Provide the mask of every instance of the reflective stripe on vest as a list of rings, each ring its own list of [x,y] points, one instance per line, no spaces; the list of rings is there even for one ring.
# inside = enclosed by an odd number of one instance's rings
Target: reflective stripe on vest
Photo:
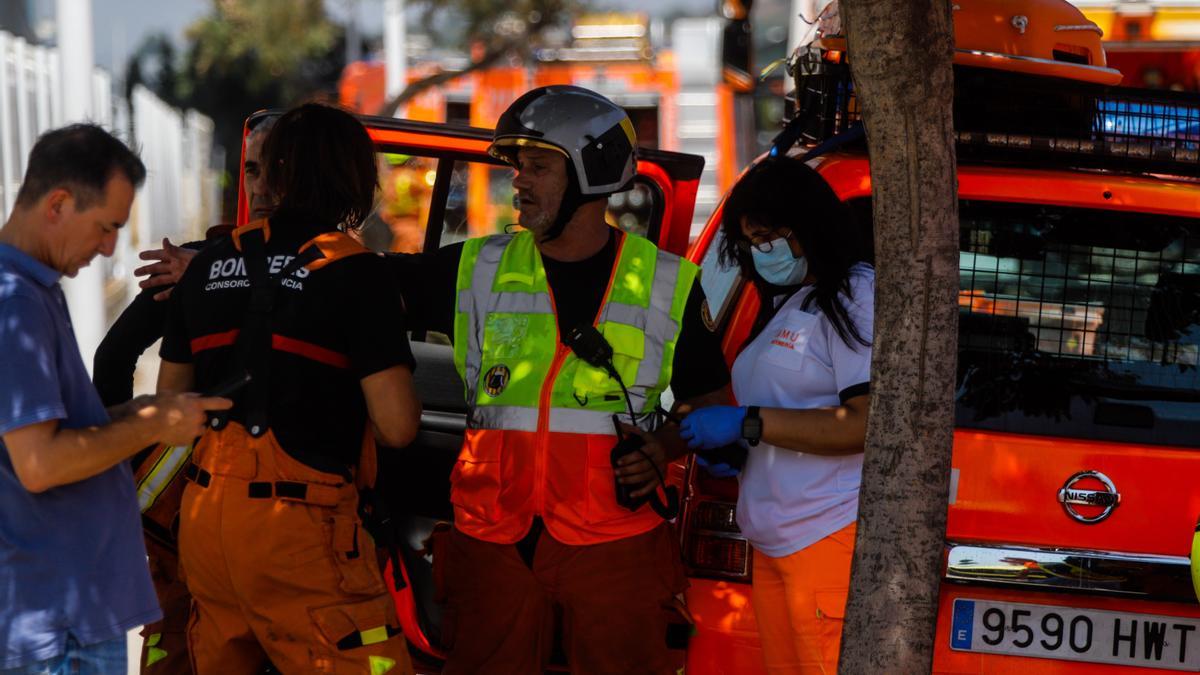
[[[469,413],[464,445],[451,480],[456,527],[470,536],[495,543],[512,543],[525,534],[535,515],[542,517],[550,534],[565,544],[582,545],[614,540],[647,532],[662,521],[647,505],[633,513],[616,504],[609,453],[614,441],[613,413],[628,422],[626,403],[619,384],[605,370],[588,365],[561,345],[553,298],[532,233],[472,239],[465,243],[458,272],[454,340],[455,365],[464,382]],[[613,360],[639,416],[653,410],[670,381],[675,348],[686,303],[698,271],[696,265],[664,252],[643,238],[623,234],[595,324],[613,348]]]
[[[472,409],[468,420],[471,428],[482,429],[536,432],[539,418],[537,407],[499,406],[483,406]],[[548,430],[555,433],[568,433],[613,435],[612,412],[565,408],[551,408]],[[627,415],[622,415],[622,421],[626,421]]]
[[[536,429],[536,412],[540,392],[560,343],[553,302],[540,257],[530,233],[469,240],[464,247],[458,275],[458,306],[455,318],[455,363],[465,387],[473,428]],[[596,324],[614,349],[614,363],[625,382],[637,413],[651,412],[668,384],[684,307],[698,268],[693,264],[660,250],[643,238],[625,234],[620,245],[612,280]],[[557,376],[551,395],[552,409],[577,409],[581,412],[621,412],[627,409],[619,385],[604,371],[569,355]],[[534,418],[509,427],[497,422],[506,418],[479,414],[477,408],[515,405],[533,408]],[[599,429],[601,424],[589,421],[588,429]],[[607,433],[613,433],[610,419]]]
[[[156,502],[164,490],[178,474],[190,457],[193,449],[192,445],[181,445],[164,448],[155,463],[137,485],[137,494],[140,511],[145,514]]]
[[[162,633],[152,633],[146,640],[146,648],[147,646],[145,667],[149,667],[169,656],[169,652],[157,646],[161,643]]]

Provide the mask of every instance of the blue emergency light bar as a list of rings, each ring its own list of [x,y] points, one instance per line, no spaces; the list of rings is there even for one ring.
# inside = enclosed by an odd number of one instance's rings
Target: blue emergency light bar
[[[1200,105],[1161,104],[1142,101],[1118,99],[1098,99],[1095,132],[1103,137],[1130,137],[1145,140],[1170,140],[1191,143],[1200,142]]]

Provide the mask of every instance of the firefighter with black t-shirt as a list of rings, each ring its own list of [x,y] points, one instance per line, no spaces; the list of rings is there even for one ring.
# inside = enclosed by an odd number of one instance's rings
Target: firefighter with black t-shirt
[[[718,340],[707,324],[697,266],[605,223],[606,197],[631,186],[635,173],[635,134],[625,111],[597,93],[573,86],[548,86],[525,93],[500,117],[490,152],[512,165],[521,232],[476,239],[417,256],[393,256],[414,327],[450,334],[470,413],[464,443],[451,478],[455,526],[434,536],[434,560],[445,601],[443,641],[450,649],[444,673],[539,673],[547,666],[559,616],[564,648],[573,673],[676,673],[683,652],[669,650],[668,625],[686,581],[673,530],[648,503],[630,511],[617,502],[614,477],[637,497],[656,493],[669,459],[687,452],[672,434],[647,432],[662,391],[669,385],[677,401],[695,407],[724,401],[729,378]],[[594,327],[614,351],[610,364],[596,366],[578,357],[567,344],[574,329]],[[621,434],[642,438],[643,450],[622,455],[614,469],[609,456],[618,441],[613,415],[621,420]]]
[[[420,407],[412,387],[413,359],[406,338],[403,305],[386,262],[360,246],[344,232],[359,226],[372,209],[377,176],[373,144],[361,125],[346,112],[310,103],[283,115],[268,134],[263,151],[266,180],[277,206],[273,216],[242,227],[197,255],[173,291],[161,353],[160,391],[238,387],[231,415],[215,419],[196,446],[183,498],[179,537],[181,569],[195,600],[187,634],[195,671],[201,673],[257,673],[269,661],[282,672],[412,673],[390,594],[386,591],[371,539],[359,517],[359,492],[374,482],[374,441],[400,448],[412,440],[419,422]]]
[[[159,444],[141,451],[131,459],[152,579],[164,619],[143,627],[140,672],[144,675],[186,675],[192,672],[186,643],[186,627],[190,612],[191,596],[178,573],[177,535],[180,502],[185,481],[181,473],[190,460],[192,446]],[[96,350],[93,367],[93,381],[105,407],[117,405],[133,398],[135,368],[142,353],[163,336],[168,306],[166,301],[183,270],[201,248],[229,234],[233,225],[216,225],[206,230],[205,239],[176,246],[164,237],[163,248],[140,253],[141,259],[157,261],[134,270],[135,276],[149,275],[139,283],[142,290],[115,321]],[[260,157],[263,141],[276,117],[253,117],[245,139],[243,182],[252,217],[271,214],[275,201],[265,193]]]

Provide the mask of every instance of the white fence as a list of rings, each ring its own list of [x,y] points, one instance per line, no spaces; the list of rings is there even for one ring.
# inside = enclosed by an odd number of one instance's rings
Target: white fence
[[[140,245],[155,244],[165,237],[188,240],[201,238],[208,227],[217,223],[220,215],[219,208],[220,191],[213,166],[213,124],[210,119],[193,111],[182,112],[166,104],[145,88],[138,86],[133,90],[133,133],[148,171],[147,180],[139,196],[137,209],[139,225],[137,233]]]
[[[193,111],[182,112],[167,105],[145,88],[135,87],[132,112],[122,96],[114,96],[111,77],[97,68],[92,79],[92,120],[138,149],[148,170],[147,180],[138,196],[130,221],[113,257],[101,263],[105,274],[106,322],[111,322],[136,291],[131,272],[139,264],[135,251],[156,245],[165,236],[176,242],[197,238],[220,217],[219,163],[213,155],[213,125],[210,119]],[[11,212],[31,148],[40,134],[64,123],[59,56],[56,50],[31,44],[22,39],[0,31],[0,198],[5,218]]]

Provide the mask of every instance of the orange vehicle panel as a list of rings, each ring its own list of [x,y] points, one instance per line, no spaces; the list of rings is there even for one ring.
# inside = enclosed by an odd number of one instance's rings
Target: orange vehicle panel
[[[248,197],[245,188],[245,139],[249,131],[248,127],[249,117],[243,127],[243,137],[240,150],[238,165],[238,202],[236,216],[236,225],[239,227],[248,223],[249,206]]]
[[[662,194],[662,206],[660,235],[656,245],[665,250],[680,255],[686,251],[688,244],[688,237],[693,211],[698,180],[682,181],[673,181],[662,167],[646,161],[639,161],[637,165],[637,174],[648,179],[656,185]],[[693,208],[686,208],[691,204]]]
[[[1106,85],[1118,85],[1122,80],[1122,72],[1113,69],[1059,62],[1035,60],[1020,60],[1006,55],[998,54],[967,52],[959,50],[954,57],[955,64],[1015,72],[1041,76],[1078,80]]]
[[[952,467],[958,471],[957,498],[948,511],[947,537],[951,540],[988,541],[1086,549],[1102,548],[1110,551],[1188,556],[1200,504],[1200,491],[1193,487],[1200,472],[1200,450],[984,432],[956,429]],[[1058,492],[1073,474],[1084,469],[1100,471],[1112,480],[1122,497],[1109,518],[1094,524],[1083,524],[1067,516],[1057,501]],[[1075,507],[1084,515],[1086,510],[1099,511],[1099,507]],[[1186,507],[1180,509],[1181,496],[1185,499]]]
[[[605,63],[601,64],[579,62],[566,64],[543,64],[534,72],[532,87],[553,85],[572,84],[602,80],[616,80],[622,82],[624,91],[637,92],[652,92],[673,91],[676,86],[676,73],[672,69],[654,66],[644,63]]]
[[[433,151],[454,151],[486,155],[489,142],[475,139],[461,138],[450,136],[436,136],[425,133],[416,133],[403,131],[372,128],[368,128],[368,132],[372,140],[378,145],[400,145]]]
[[[1057,0],[972,0],[953,4],[953,30],[955,41],[954,64],[1042,76],[1062,78],[1107,85],[1116,85],[1122,81],[1122,73],[1108,66],[1101,40],[1103,31],[1074,6]],[[845,38],[839,37],[818,39],[817,45],[826,50],[846,51]]]
[[[959,199],[973,199],[1086,208],[1122,210],[1177,216],[1195,217],[1200,214],[1200,186],[1193,182],[1168,178],[1142,177],[1113,174],[1021,169],[967,165],[958,167]],[[821,159],[817,168],[842,200],[869,196],[871,191],[869,168],[865,158],[840,155]]]
[[[421,628],[411,582],[402,564],[400,568],[403,581],[402,588],[397,590],[394,581],[395,568],[389,560],[383,570],[383,574],[386,587],[392,596],[397,609],[397,616],[407,640],[415,647],[423,653],[433,655],[439,658],[445,658],[445,652],[431,644]]]
[[[1079,65],[1094,66],[1097,70],[1106,66],[1106,55],[1101,43],[1102,31],[1077,8],[1067,3],[1056,0],[969,0],[953,7],[955,45],[959,52],[984,52],[1014,57],[1027,61],[1054,63],[1057,52],[1085,58],[1085,65],[1062,60],[1057,64],[1082,70]],[[1108,84],[1114,84],[1120,80],[1120,72],[1112,71],[1117,79]],[[1075,79],[1086,79],[1085,75]]]
[[[936,630],[933,672],[942,675],[1068,675],[1083,672],[1093,675],[1126,675],[1135,670],[1130,667],[1097,663],[1084,663],[1062,660],[955,651],[950,648],[950,633],[954,599],[961,598],[1068,607],[1186,617],[1200,617],[1200,607],[1164,602],[1136,601],[1087,595],[1021,591],[944,583],[941,592]],[[1141,668],[1141,672],[1151,672]]]
[[[729,85],[721,84],[716,87],[718,119],[718,129],[735,130],[737,122],[734,113],[735,92]],[[738,169],[731,161],[721,161],[716,164],[717,171],[718,187],[720,194],[727,194],[732,188],[736,179],[740,174]],[[737,140],[734,134],[730,133],[718,134],[718,144],[716,150],[716,156],[730,158],[737,157]]]
[[[757,292],[751,287],[750,291],[742,293],[735,306],[731,315],[729,327],[722,336],[722,350],[728,365],[732,368],[733,363],[745,341],[749,337],[751,326],[760,309],[761,301]]]
[[[686,593],[687,608],[695,621],[695,635],[689,646],[686,672],[710,675],[757,675],[765,672],[758,635],[758,629],[750,598],[750,585],[693,578]]]

